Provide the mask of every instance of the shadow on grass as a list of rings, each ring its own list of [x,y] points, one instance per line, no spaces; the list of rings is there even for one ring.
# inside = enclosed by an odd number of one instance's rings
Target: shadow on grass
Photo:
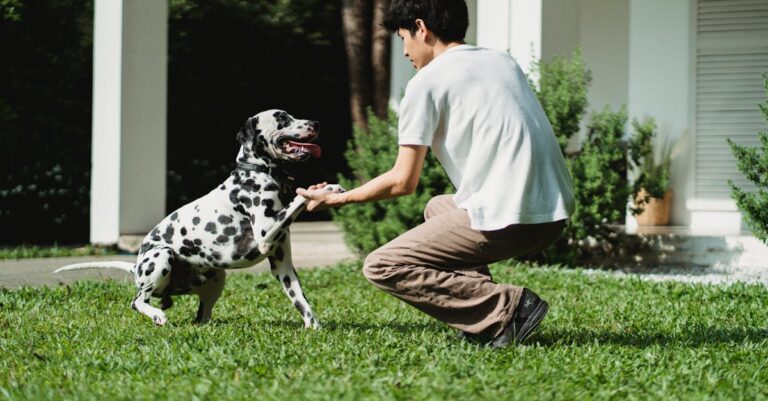
[[[672,333],[626,332],[613,332],[588,329],[561,329],[557,328],[536,332],[526,343],[547,347],[558,346],[576,346],[600,344],[609,344],[642,348],[655,345],[688,347],[715,344],[737,344],[746,342],[757,343],[768,341],[768,328],[740,328],[730,329],[708,326],[697,326],[685,332]],[[383,330],[401,334],[408,334],[429,331],[439,335],[451,328],[437,321],[421,322],[401,322],[395,321],[376,323],[340,321],[327,320],[321,323],[323,331],[339,332],[358,331],[362,332]],[[255,330],[266,325],[291,330],[304,330],[303,323],[299,320],[263,320],[245,323],[248,325],[252,323]],[[219,320],[214,318],[211,324],[218,325],[243,324],[242,321]]]
[[[359,331],[386,330],[401,333],[408,333],[430,331],[439,332],[445,330],[446,326],[436,322],[388,322],[374,323],[352,322],[343,322],[328,320],[320,322],[322,330],[327,331]],[[298,320],[265,320],[253,321],[254,328],[267,326],[292,330],[304,329],[303,321]],[[242,322],[228,319],[217,319],[214,317],[209,324],[220,326],[235,324],[242,324]]]
[[[638,347],[646,347],[654,345],[687,346],[695,346],[713,344],[722,344],[750,342],[756,343],[768,340],[768,329],[762,328],[741,328],[729,329],[720,327],[698,326],[684,332],[674,333],[618,332],[611,332],[586,329],[582,330],[574,329],[556,329],[537,333],[531,338],[532,342],[536,342],[543,346],[564,345],[571,345],[575,346],[595,344],[611,344]]]

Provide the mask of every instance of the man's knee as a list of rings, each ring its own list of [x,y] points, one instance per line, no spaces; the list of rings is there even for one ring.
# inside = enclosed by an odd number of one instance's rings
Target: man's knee
[[[375,283],[380,280],[385,269],[385,265],[384,264],[381,256],[378,251],[374,251],[367,256],[364,262],[363,267],[363,273],[366,279],[373,283]]]
[[[434,196],[428,201],[424,209],[423,215],[425,221],[432,217],[445,211],[450,210],[453,205],[452,194],[444,194],[442,195]]]

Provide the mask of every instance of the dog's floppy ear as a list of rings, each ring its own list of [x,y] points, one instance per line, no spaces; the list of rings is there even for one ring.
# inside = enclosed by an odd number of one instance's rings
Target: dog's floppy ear
[[[258,124],[258,117],[250,117],[240,129],[237,134],[236,138],[238,142],[242,145],[246,145],[248,143],[253,143],[256,136],[260,131],[256,128]]]

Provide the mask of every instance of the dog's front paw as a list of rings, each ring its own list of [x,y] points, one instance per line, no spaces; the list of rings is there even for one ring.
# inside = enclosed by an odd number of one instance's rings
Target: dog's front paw
[[[153,316],[152,317],[154,323],[158,326],[162,326],[166,324],[168,319],[167,318],[165,314],[160,313]]]
[[[328,184],[330,185],[326,185],[323,189],[330,192],[337,193],[342,193],[347,191],[344,188],[337,184]]]
[[[321,329],[321,325],[319,323],[315,318],[311,318],[309,321],[305,321],[305,329],[316,330],[317,330]]]

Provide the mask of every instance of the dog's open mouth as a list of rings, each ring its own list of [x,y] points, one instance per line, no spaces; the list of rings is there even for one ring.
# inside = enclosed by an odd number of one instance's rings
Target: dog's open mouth
[[[313,157],[318,158],[321,156],[322,151],[320,146],[316,144],[309,142],[302,142],[288,139],[281,142],[282,147],[283,151],[289,154],[308,153],[312,155]]]

